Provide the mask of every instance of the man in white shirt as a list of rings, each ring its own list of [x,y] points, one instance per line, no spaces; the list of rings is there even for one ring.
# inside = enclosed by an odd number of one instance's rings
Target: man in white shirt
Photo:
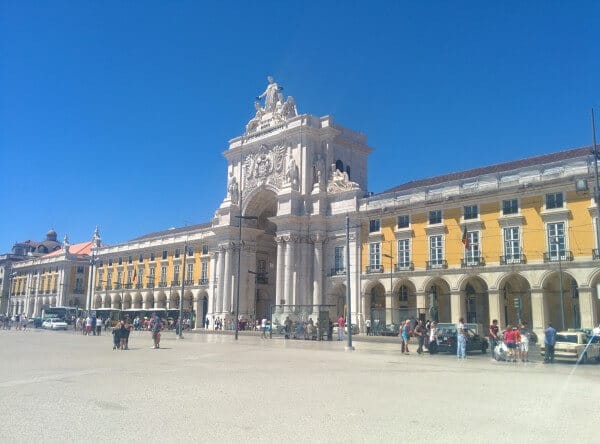
[[[263,318],[261,322],[261,338],[265,338],[266,340],[266,333],[267,323],[267,319],[265,318]]]

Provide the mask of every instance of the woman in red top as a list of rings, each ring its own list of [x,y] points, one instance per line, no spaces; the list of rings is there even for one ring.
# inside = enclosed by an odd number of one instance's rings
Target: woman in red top
[[[506,329],[504,333],[504,341],[508,349],[509,353],[509,361],[516,362],[516,351],[515,332],[510,324],[508,324]]]

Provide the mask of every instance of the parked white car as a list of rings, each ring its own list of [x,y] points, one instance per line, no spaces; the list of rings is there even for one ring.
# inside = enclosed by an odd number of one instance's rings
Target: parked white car
[[[42,324],[42,328],[54,330],[58,330],[60,329],[67,330],[68,326],[66,322],[60,319],[56,318],[52,318],[45,320]]]

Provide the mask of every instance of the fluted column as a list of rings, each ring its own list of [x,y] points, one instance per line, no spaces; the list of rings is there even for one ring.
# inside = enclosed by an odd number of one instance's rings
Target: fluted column
[[[211,253],[209,269],[209,283],[208,290],[207,313],[214,313],[216,309],[216,283],[215,285],[216,277],[216,272],[217,252]],[[200,263],[200,270],[202,265]]]
[[[216,313],[223,313],[224,284],[225,281],[224,276],[224,264],[225,260],[224,249],[220,246],[217,256],[217,293],[215,298],[216,302]]]
[[[232,309],[231,300],[231,284],[232,262],[232,250],[231,246],[228,246],[225,251],[224,269],[223,276],[223,312],[230,313]]]
[[[318,236],[313,237],[314,246],[313,269],[313,294],[312,303],[315,305],[320,305],[323,303],[322,298],[322,290],[323,268],[323,237],[320,235],[316,235]]]
[[[284,288],[285,261],[284,254],[285,250],[285,246],[284,239],[280,236],[276,238],[277,245],[276,272],[276,298],[275,303],[279,304],[285,299]]]
[[[295,286],[294,271],[295,249],[296,238],[289,237],[286,242],[285,265],[285,282],[284,286],[285,302],[286,305],[294,305],[295,303],[294,284]]]

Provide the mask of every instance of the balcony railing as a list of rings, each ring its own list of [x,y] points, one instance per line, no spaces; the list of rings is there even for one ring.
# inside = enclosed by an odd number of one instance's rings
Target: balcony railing
[[[190,286],[194,285],[194,280],[192,279],[186,279],[184,282],[184,283],[186,286]]]
[[[198,285],[207,285],[209,284],[209,280],[206,278],[200,278],[198,282]]]
[[[366,268],[365,272],[368,273],[383,273],[384,271],[384,267],[381,265],[367,265]]]
[[[111,290],[113,289],[112,285],[109,284],[105,286],[105,290]]]
[[[437,260],[435,261],[426,261],[426,268],[427,270],[436,269],[444,269],[448,268],[448,265],[446,260]]]
[[[140,289],[143,288],[143,284],[139,283],[136,283],[135,286],[136,289]]]
[[[154,289],[153,288],[155,287],[155,283],[154,280],[149,280],[146,286],[146,288]]]
[[[345,275],[346,273],[346,272],[345,268],[331,268],[330,275],[330,276],[334,276]]]
[[[479,256],[475,257],[470,257],[462,258],[461,261],[461,268],[465,268],[475,266],[485,266],[485,261],[483,257]]]
[[[545,252],[543,255],[543,259],[545,263],[550,262],[558,262],[559,260],[564,261],[573,261],[574,258],[571,250],[565,250],[561,252],[560,257],[558,256],[560,255],[555,252],[553,253],[549,252]]]
[[[132,283],[128,283],[123,286],[127,289],[131,289],[133,288],[133,284]]]
[[[592,252],[593,259],[596,260],[600,259],[600,255],[598,249],[593,249]]]
[[[519,264],[525,264],[526,262],[526,256],[523,254],[511,254],[513,255],[501,256],[500,259],[500,264],[502,265]]]
[[[173,286],[177,286],[181,285],[181,282],[178,280],[172,280],[170,285]]]
[[[104,288],[100,285],[97,285],[95,288],[96,291],[100,291]]]
[[[161,281],[160,283],[159,281],[158,287],[162,288],[167,287],[167,282],[165,281]]]
[[[414,269],[414,263],[412,262],[403,262],[401,263],[395,264],[394,271],[398,272],[403,271],[413,271]]]
[[[122,288],[122,284],[120,282],[116,282],[114,287],[117,291],[118,290]]]

